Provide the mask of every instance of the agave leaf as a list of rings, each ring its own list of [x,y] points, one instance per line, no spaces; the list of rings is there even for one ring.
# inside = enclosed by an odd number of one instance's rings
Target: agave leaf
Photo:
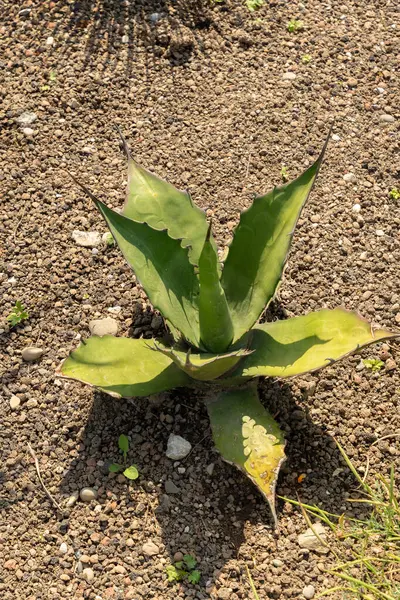
[[[387,330],[379,329],[373,330],[370,324],[356,313],[340,308],[331,310],[325,309],[304,316],[258,325],[252,331],[252,338],[248,347],[255,352],[245,358],[231,374],[233,378],[240,376],[249,377],[267,376],[285,378],[320,369],[356,351],[364,346],[392,337],[396,337],[400,335]]]
[[[201,342],[206,349],[213,353],[218,353],[226,351],[232,341],[233,335],[233,327],[231,318],[224,291],[220,282],[220,275],[218,269],[218,256],[210,241],[211,229],[210,224],[199,260],[199,297],[198,301],[199,309],[200,334]]]
[[[117,397],[147,396],[177,387],[181,387],[190,384],[190,378],[182,371],[166,356],[160,353],[154,352],[154,340],[119,338],[112,336],[97,337],[93,336],[81,344],[62,364],[59,370],[59,374],[65,377],[78,380],[91,385]]]
[[[247,475],[259,488],[269,503],[275,523],[277,522],[275,507],[275,489],[280,467],[285,459],[284,447],[285,443],[283,434],[275,420],[262,405],[258,397],[256,385],[252,384],[243,388],[220,393],[215,399],[209,402],[207,406],[211,424],[214,442],[218,450],[226,461],[235,465]]]
[[[99,200],[84,186],[74,178],[77,183],[93,201],[105,220],[112,234],[128,263],[134,270],[137,277],[154,307],[160,310],[163,315],[174,327],[178,329],[189,342],[195,346],[200,347],[198,309],[198,280],[193,267],[188,260],[187,252],[177,240],[171,238],[166,231],[160,231],[150,227],[147,223],[137,222],[118,213],[109,208]]]
[[[192,378],[201,381],[209,381],[214,380],[226,373],[235,367],[243,357],[248,355],[249,351],[246,349],[241,349],[231,352],[223,354],[216,354],[202,353],[198,354],[173,348],[166,347],[159,344],[155,344],[156,350],[167,356],[183,371]]]
[[[265,307],[273,297],[281,278],[291,243],[294,229],[302,209],[314,185],[327,145],[328,139],[317,161],[297,179],[272,191],[265,195],[255,198],[251,207],[243,212],[235,232],[222,273],[221,280],[227,299],[234,327],[234,342],[252,327]]]
[[[197,265],[202,250],[208,227],[204,212],[193,203],[189,194],[179,190],[169,183],[161,179],[140,166],[128,155],[128,181],[127,196],[123,210],[125,216],[134,220],[148,223],[152,228],[160,230],[167,229],[169,236],[181,242],[183,248],[189,247],[189,261],[193,264]]]

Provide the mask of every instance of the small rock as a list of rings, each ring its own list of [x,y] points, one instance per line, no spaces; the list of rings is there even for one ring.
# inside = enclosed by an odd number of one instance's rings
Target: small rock
[[[21,113],[17,119],[17,121],[20,125],[27,126],[32,124],[37,118],[37,114],[33,112],[27,111],[22,113]]]
[[[321,541],[326,541],[327,535],[324,526],[320,522],[316,522],[313,526],[313,529],[309,528],[302,534],[298,535],[298,543],[300,547],[308,549],[316,550],[325,549],[324,545]],[[314,534],[314,530],[318,534],[319,538]]]
[[[42,356],[44,351],[43,349],[31,346],[28,346],[22,350],[22,357],[24,361],[30,362],[34,361],[38,359]]]
[[[282,80],[287,81],[291,81],[296,79],[296,74],[292,72],[287,72],[282,75]]]
[[[32,9],[30,8],[22,8],[18,13],[19,16],[22,17],[26,17],[30,15]]]
[[[355,87],[359,84],[358,83],[357,79],[353,78],[349,78],[347,81],[347,85],[350,87]]]
[[[121,42],[124,44],[128,44],[129,42],[129,36],[127,35],[123,35],[121,39]]]
[[[94,573],[93,569],[89,568],[85,568],[82,572],[82,577],[89,583],[93,581],[94,579]]]
[[[23,134],[27,137],[30,138],[32,138],[35,132],[34,131],[34,130],[28,127],[26,127],[22,129]]]
[[[177,494],[179,493],[179,489],[171,480],[167,480],[165,483],[165,490],[167,494]]]
[[[183,553],[178,551],[178,552],[175,553],[173,559],[174,562],[179,562],[183,560]]]
[[[47,38],[46,43],[47,46],[50,46],[54,44],[54,38],[51,36]]]
[[[378,237],[381,237],[385,235],[384,231],[382,230],[376,230],[376,232],[375,232]]]
[[[206,471],[209,476],[212,476],[215,466],[215,464],[214,463],[210,463],[206,468]]]
[[[83,147],[81,152],[84,154],[91,155],[95,153],[96,151],[96,149],[92,147],[88,146],[84,146],[86,147]]]
[[[77,501],[79,497],[79,493],[80,492],[76,491],[68,498],[66,502],[66,506],[67,508],[71,508]]]
[[[81,489],[80,493],[80,497],[83,502],[90,502],[96,499],[97,497],[97,492],[95,489],[88,487]]]
[[[377,87],[376,90],[376,92],[380,93],[378,94],[383,94],[385,93],[385,89],[381,87]]]
[[[361,205],[357,203],[353,205],[352,210],[353,212],[358,213],[361,211]]]
[[[190,443],[186,440],[180,436],[174,435],[176,434],[171,434],[168,440],[166,454],[167,457],[173,460],[179,460],[185,458],[190,452],[192,447]]]
[[[380,121],[385,124],[389,124],[394,122],[395,121],[395,117],[393,115],[387,114],[384,114],[380,115]]]
[[[358,180],[357,179],[354,173],[350,172],[344,175],[343,178],[346,183],[354,183]]]
[[[277,568],[281,567],[285,564],[284,563],[282,560],[278,559],[274,559],[272,562],[273,566]]]
[[[162,18],[162,14],[160,13],[155,12],[151,14],[150,15],[150,20],[152,23],[156,23]]]
[[[68,552],[68,547],[66,543],[64,542],[60,545],[59,549],[59,553],[62,555],[67,554]]]
[[[228,600],[230,599],[232,594],[232,589],[223,587],[219,589],[218,592],[217,596],[219,600]]]
[[[387,371],[391,371],[395,369],[396,369],[397,365],[395,361],[395,360],[391,359],[386,360],[385,365],[385,370]]]
[[[148,556],[153,556],[158,555],[160,551],[159,547],[155,544],[150,541],[143,544],[142,548],[142,552]]]
[[[74,230],[72,233],[72,238],[79,246],[92,248],[100,245],[101,241],[101,237],[100,233],[93,231],[88,232],[84,231]]]
[[[9,402],[11,410],[15,410],[19,407],[21,402],[19,397],[12,395]]]
[[[4,568],[8,570],[16,570],[17,568],[17,564],[16,560],[12,559],[8,559],[4,564]]]
[[[151,322],[151,328],[157,330],[162,326],[163,322],[163,318],[159,315],[154,315]]]
[[[362,295],[362,300],[368,300],[372,295],[372,291],[368,290],[366,290]]]
[[[107,335],[111,335],[115,336],[118,331],[118,322],[114,319],[110,317],[103,318],[105,319],[91,320],[89,323],[89,329],[92,335],[101,336]]]
[[[315,589],[313,585],[308,585],[304,587],[302,592],[304,597],[307,599],[305,600],[310,600],[314,597],[315,593]]]
[[[335,141],[340,141],[341,139],[339,135],[337,134],[333,134],[332,136],[332,140]]]

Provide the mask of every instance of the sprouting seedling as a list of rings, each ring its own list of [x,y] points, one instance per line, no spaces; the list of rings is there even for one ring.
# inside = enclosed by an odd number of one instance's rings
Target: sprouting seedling
[[[396,188],[392,188],[389,193],[389,197],[393,200],[399,200],[400,198],[400,191]]]
[[[250,12],[253,12],[261,8],[264,4],[264,0],[246,0],[246,6]]]
[[[17,325],[29,317],[29,313],[24,306],[21,301],[17,300],[11,312],[7,317],[7,319],[10,323],[12,327]]]
[[[374,372],[379,371],[384,366],[384,362],[382,360],[376,359],[363,359],[362,361],[364,365],[367,369],[369,369]]]
[[[106,232],[103,236],[103,240],[108,247],[111,247],[115,245],[115,241],[111,233],[110,232]]]
[[[301,61],[303,64],[307,64],[311,62],[312,58],[311,55],[307,54],[306,54],[301,57]]]
[[[304,29],[304,25],[303,21],[295,19],[292,19],[288,22],[287,26],[287,30],[291,33],[295,33]]]
[[[186,580],[190,583],[195,584],[199,582],[201,576],[201,572],[196,569],[197,562],[195,558],[190,554],[185,554],[182,561],[176,561],[173,565],[169,565],[166,569],[167,576],[169,582],[180,582]]]
[[[288,176],[288,171],[286,166],[284,165],[283,164],[280,173],[282,181],[284,182],[288,181],[289,177]]]
[[[122,471],[123,475],[130,480],[134,480],[138,478],[139,474],[137,467],[134,465],[127,467],[127,456],[129,449],[129,440],[127,436],[120,434],[118,441],[118,445],[123,455],[123,465],[116,463],[111,464],[109,467],[109,471],[113,473],[117,473]]]

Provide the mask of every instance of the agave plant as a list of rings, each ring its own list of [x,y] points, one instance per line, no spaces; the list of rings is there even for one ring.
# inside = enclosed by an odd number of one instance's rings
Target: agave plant
[[[256,198],[248,209],[242,212],[224,264],[220,263],[211,227],[202,211],[194,205],[189,194],[179,190],[138,165],[132,158],[125,144],[128,161],[128,184],[127,197],[121,213],[109,208],[80,184],[98,208],[115,240],[153,305],[164,317],[172,341],[107,336],[87,338],[60,366],[60,375],[87,383],[113,396],[120,397],[146,396],[180,387],[202,387],[208,390],[207,408],[215,444],[224,459],[240,468],[259,488],[269,503],[275,520],[275,489],[279,469],[285,458],[283,432],[258,398],[257,377],[288,378],[320,369],[367,345],[396,335],[383,329],[375,329],[357,314],[340,308],[327,309],[286,320],[260,323],[259,318],[276,293],[281,279],[297,220],[315,182],[326,147],[327,141],[318,160],[295,180]]]

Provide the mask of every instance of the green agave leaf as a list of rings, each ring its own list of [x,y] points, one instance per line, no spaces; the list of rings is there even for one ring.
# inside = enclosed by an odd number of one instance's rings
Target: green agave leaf
[[[275,523],[277,522],[275,507],[275,489],[280,467],[285,459],[284,447],[285,443],[283,434],[276,422],[259,401],[256,385],[252,384],[243,388],[220,393],[215,400],[210,401],[207,406],[211,424],[214,442],[218,450],[226,461],[235,465],[247,475],[259,488],[269,503]]]
[[[200,347],[199,330],[198,303],[198,294],[199,284],[192,265],[188,261],[187,252],[178,241],[171,238],[166,231],[158,231],[147,224],[134,221],[110,209],[83,186],[79,184],[93,200],[106,222],[113,236],[127,261],[134,271],[154,307],[159,309],[163,316],[177,328],[190,343],[197,347]]]
[[[179,190],[169,183],[161,179],[140,166],[129,156],[128,169],[128,182],[127,197],[123,210],[123,214],[133,220],[147,223],[155,229],[162,230],[167,229],[169,236],[180,241],[182,246],[189,249],[189,261],[197,266],[202,249],[208,226],[204,212],[193,203],[189,194]]]
[[[249,351],[246,349],[240,349],[225,354],[193,353],[173,348],[169,348],[159,344],[155,345],[156,350],[167,356],[183,371],[192,378],[201,381],[209,381],[214,380],[226,373],[235,367],[243,357],[248,355]]]
[[[285,378],[320,369],[356,351],[362,347],[385,339],[399,336],[400,334],[381,329],[373,330],[370,324],[356,313],[341,308],[337,308],[332,310],[326,309],[300,317],[258,325],[252,330],[252,337],[249,347],[254,353],[244,358],[237,368],[231,373],[232,378],[239,377],[253,377],[264,376]]]
[[[235,232],[222,273],[221,280],[227,299],[234,327],[234,342],[252,327],[265,307],[273,297],[281,278],[295,227],[302,209],[312,189],[324,156],[328,139],[317,161],[297,179],[262,196],[256,197],[251,207],[243,212]]]
[[[200,335],[201,341],[205,348],[213,353],[217,353],[224,352],[230,346],[233,336],[233,326],[229,310],[224,291],[220,283],[220,276],[218,268],[218,256],[216,251],[210,242],[211,228],[210,224],[199,260],[199,297],[198,301],[199,309]]]
[[[118,338],[111,336],[98,337],[94,336],[81,344],[62,364],[59,370],[59,374],[65,377],[78,380],[91,385],[117,397],[125,397],[146,396],[190,384],[190,378],[182,371],[166,356],[160,353],[156,353],[152,348],[153,340]]]

